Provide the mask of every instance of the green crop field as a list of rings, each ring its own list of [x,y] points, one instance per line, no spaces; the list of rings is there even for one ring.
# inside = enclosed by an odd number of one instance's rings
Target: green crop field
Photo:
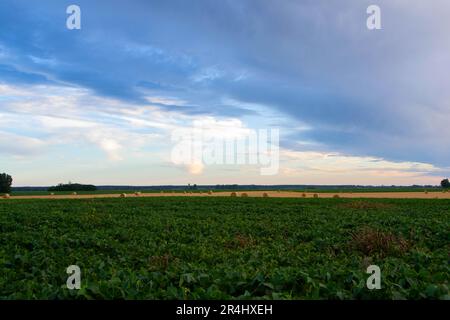
[[[0,299],[221,299],[449,299],[450,200],[386,200],[241,198],[204,198],[151,198],[54,200],[0,200]],[[367,265],[378,265],[381,270],[381,290],[366,289]],[[66,289],[68,265],[78,265],[81,269],[81,290]]]

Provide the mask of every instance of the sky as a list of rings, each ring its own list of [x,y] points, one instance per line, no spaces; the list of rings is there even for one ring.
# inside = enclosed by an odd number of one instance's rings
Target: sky
[[[102,185],[221,184],[341,184],[386,185],[438,184],[450,174],[450,18],[450,2],[446,0],[343,0],[339,1],[315,0],[129,1],[1,0],[0,5],[0,171],[12,174],[16,186],[52,185],[69,181]],[[269,146],[277,146],[268,153],[277,163],[276,171],[264,175],[261,169],[268,163],[206,163],[202,159],[189,162],[174,161],[174,152],[180,142],[173,138],[183,131],[185,140],[195,128],[201,128],[205,147],[220,139],[246,139],[253,132],[279,132],[279,140],[272,140]],[[81,29],[68,30],[66,8],[76,4],[81,10]],[[381,29],[367,29],[368,6],[373,4],[380,7]],[[248,156],[254,151],[246,149],[242,152]]]

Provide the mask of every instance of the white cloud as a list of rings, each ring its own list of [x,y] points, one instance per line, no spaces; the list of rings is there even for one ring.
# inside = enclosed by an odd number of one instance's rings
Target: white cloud
[[[104,154],[106,159],[114,163],[143,155],[163,165],[170,163],[170,136],[176,130],[191,130],[199,127],[205,136],[212,139],[245,138],[250,132],[250,128],[240,119],[205,116],[191,116],[152,105],[135,105],[96,96],[87,90],[49,86],[33,86],[23,87],[0,85],[0,92],[3,98],[0,108],[0,153],[11,161],[12,157],[32,157],[36,155],[47,156],[51,163],[50,149],[69,147],[86,151],[85,147],[95,147]],[[283,149],[281,153],[281,173],[270,183],[302,183],[309,179],[309,183],[356,182],[370,181],[391,182],[431,182],[434,174],[438,174],[442,169],[427,163],[415,162],[397,162],[375,157],[350,156],[336,152],[298,151]],[[204,176],[205,167],[200,161],[181,166],[191,175],[214,180],[214,174],[219,174],[231,169],[215,167],[208,171],[208,177]],[[248,169],[241,172],[235,182],[253,179],[268,184],[269,180],[260,181],[257,171]],[[155,97],[153,101],[172,103],[168,98]],[[92,159],[92,154],[79,154],[86,159]],[[232,177],[225,174],[221,177],[232,181]]]
[[[202,174],[204,170],[204,166],[203,163],[199,162],[194,162],[194,163],[187,165],[187,169],[190,174],[194,175],[198,175]]]
[[[166,97],[152,96],[154,97],[149,96],[145,99],[151,103],[160,104],[169,106],[172,105],[176,105],[181,106],[186,105],[186,101],[184,100],[179,99],[171,97]]]
[[[204,82],[211,81],[224,77],[226,74],[224,70],[222,70],[215,66],[211,66],[213,67],[208,67],[203,69],[192,77],[193,82]]]
[[[281,157],[283,161],[282,172],[286,175],[296,175],[300,176],[306,173],[312,173],[325,176],[328,175],[347,175],[349,176],[357,174],[361,176],[384,177],[394,178],[397,177],[418,177],[435,174],[444,170],[428,163],[401,161],[389,161],[381,158],[371,157],[350,156],[334,152],[299,151],[285,150],[281,150]]]
[[[87,146],[92,146],[96,147],[105,154],[108,160],[115,161],[126,160],[134,155],[142,154],[142,149],[160,147],[169,150],[171,146],[167,142],[175,129],[189,128],[193,124],[202,127],[209,136],[236,136],[244,135],[247,130],[241,121],[236,119],[218,120],[213,117],[195,117],[157,107],[153,105],[137,105],[124,103],[113,99],[99,97],[84,89],[68,88],[42,85],[27,87],[0,85],[0,91],[7,99],[0,108],[0,124],[5,133],[0,141],[0,145],[5,153],[18,153],[31,155],[42,146],[53,146],[60,147],[73,146],[80,149]],[[149,102],[164,104],[181,104],[186,103],[176,98],[148,97]],[[190,174],[202,174],[203,166],[194,165],[186,168]],[[27,138],[26,134],[43,137],[39,139]],[[15,141],[19,141],[21,147],[14,147]],[[13,135],[5,135],[12,131],[17,132]]]
[[[65,128],[70,129],[68,128],[76,129],[91,128],[96,126],[95,122],[81,120],[64,118],[60,117],[42,116],[36,116],[36,119],[41,122],[42,126],[47,129],[61,129]]]
[[[0,108],[0,125],[3,130],[0,145],[4,153],[16,154],[18,153],[30,155],[43,146],[63,146],[73,145],[81,146],[90,144],[97,147],[104,152],[109,160],[117,161],[125,158],[129,152],[154,143],[161,134],[151,130],[137,131],[135,125],[139,114],[153,121],[153,128],[168,130],[167,126],[163,121],[168,118],[162,115],[163,111],[151,108],[123,104],[111,99],[105,99],[92,95],[88,90],[48,86],[19,87],[6,85],[0,85],[0,92],[5,99]],[[138,112],[134,113],[136,118],[123,116],[123,110],[133,110],[135,107]],[[34,136],[41,136],[41,139],[27,138],[27,134]]]
[[[20,157],[34,155],[38,154],[43,152],[43,149],[47,146],[46,142],[40,139],[10,133],[4,131],[0,131],[0,153],[3,157],[8,154]]]
[[[118,161],[123,159],[121,152],[124,147],[116,140],[110,137],[102,135],[102,133],[93,131],[95,132],[91,132],[87,135],[87,139],[97,145],[107,154],[109,159],[113,161]]]

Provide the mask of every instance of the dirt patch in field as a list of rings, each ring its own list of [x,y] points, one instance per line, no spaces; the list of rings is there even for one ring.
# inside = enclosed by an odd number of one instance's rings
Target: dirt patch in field
[[[408,251],[411,245],[407,240],[400,236],[395,235],[391,233],[375,229],[369,227],[365,227],[356,231],[351,234],[351,239],[349,246],[353,249],[367,256],[372,256],[377,255],[383,257],[394,255],[401,255]]]
[[[234,238],[226,242],[225,245],[226,248],[231,249],[245,248],[247,247],[252,246],[256,243],[252,237],[241,234],[236,234]]]
[[[148,261],[148,265],[151,270],[167,270],[170,265],[178,262],[178,259],[169,254],[163,254],[165,255],[157,256],[153,256],[149,257]]]

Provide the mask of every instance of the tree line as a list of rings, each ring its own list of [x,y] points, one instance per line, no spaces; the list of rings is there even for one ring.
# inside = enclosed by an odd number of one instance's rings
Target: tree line
[[[450,182],[448,178],[441,181],[441,187],[445,189],[446,189],[450,188]]]
[[[59,184],[56,186],[49,187],[47,191],[96,191],[97,187],[93,185],[85,184],[73,183],[69,182],[68,184]],[[0,194],[7,194],[11,193],[11,188],[13,181],[12,176],[6,173],[0,173]],[[440,185],[444,189],[450,189],[450,182],[448,178],[442,180]],[[238,185],[217,185],[215,189],[233,189],[238,187]],[[193,186],[189,185],[188,189],[197,189],[197,185],[194,184]]]
[[[13,180],[11,176],[5,173],[1,173],[3,174],[0,174],[0,193],[4,193],[7,194],[11,193],[11,188]]]
[[[48,187],[48,191],[54,192],[52,191],[96,191],[97,187],[93,185],[89,185],[74,183],[69,183],[67,184],[59,184],[56,186]]]

